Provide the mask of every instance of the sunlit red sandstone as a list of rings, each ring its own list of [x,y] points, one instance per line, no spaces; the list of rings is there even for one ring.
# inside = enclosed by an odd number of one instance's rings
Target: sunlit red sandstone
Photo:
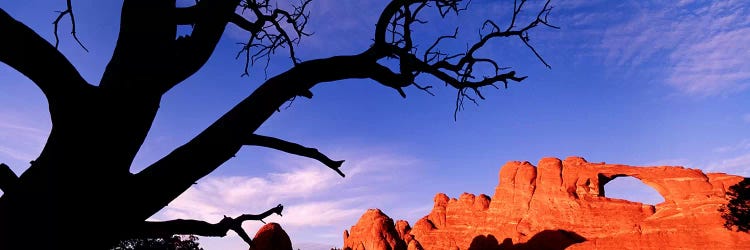
[[[279,224],[275,223],[268,223],[261,227],[256,234],[252,241],[254,246],[250,250],[293,250],[292,246],[291,241],[287,233],[283,230]]]
[[[699,170],[680,167],[637,167],[614,164],[590,163],[579,157],[570,157],[563,161],[555,158],[543,158],[536,167],[527,162],[509,162],[500,170],[500,181],[492,198],[485,195],[462,194],[457,200],[440,193],[435,196],[433,209],[430,214],[417,221],[412,228],[404,220],[395,223],[378,209],[369,209],[349,231],[344,231],[344,249],[360,250],[443,249],[480,250],[491,249],[750,249],[750,234],[733,232],[724,228],[722,219],[717,209],[727,201],[725,194],[728,187],[742,180],[742,177],[718,173],[705,174]],[[632,176],[657,190],[666,200],[656,206],[605,197],[603,185],[618,176]]]

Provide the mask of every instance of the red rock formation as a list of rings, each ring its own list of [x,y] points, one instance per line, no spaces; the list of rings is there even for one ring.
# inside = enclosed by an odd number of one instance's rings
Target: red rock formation
[[[275,223],[268,223],[261,227],[256,234],[253,239],[253,246],[250,250],[293,250],[292,246],[291,241],[288,235],[282,228],[279,224]]]
[[[417,221],[410,230],[407,223],[400,221],[394,230],[390,218],[377,211],[377,228],[389,229],[380,231],[373,226],[372,210],[368,211],[352,229],[351,234],[345,234],[345,247],[370,250],[393,249],[395,245],[377,244],[368,245],[363,242],[403,242],[429,250],[456,249],[574,249],[750,249],[750,234],[732,232],[725,229],[717,208],[728,201],[724,193],[728,187],[741,181],[742,177],[716,173],[705,174],[699,170],[680,167],[637,167],[614,164],[590,163],[579,157],[570,157],[563,161],[555,158],[543,158],[536,167],[527,162],[509,162],[500,170],[499,183],[492,198],[485,195],[462,194],[458,199],[452,199],[444,194],[437,194],[434,199],[434,206],[430,214]],[[656,206],[605,197],[603,185],[619,176],[631,176],[652,187],[663,196],[664,201]],[[549,242],[559,242],[556,247]]]
[[[407,246],[400,233],[408,234],[408,222],[400,223],[400,231],[397,230],[392,219],[387,216],[378,209],[368,209],[362,216],[356,225],[351,227],[350,231],[344,230],[344,250],[361,250],[372,249],[395,250],[406,250]]]

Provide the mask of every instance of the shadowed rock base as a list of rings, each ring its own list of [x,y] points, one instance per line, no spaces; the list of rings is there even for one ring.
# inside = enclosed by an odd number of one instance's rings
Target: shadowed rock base
[[[476,236],[472,241],[467,250],[538,250],[542,249],[547,250],[562,250],[574,244],[586,241],[586,239],[576,233],[564,230],[545,230],[533,236],[525,243],[514,244],[510,238],[505,238],[502,243],[499,243],[497,239],[491,234],[486,236],[482,235]]]
[[[344,249],[360,250],[403,249],[441,250],[446,249],[476,250],[519,249],[750,249],[750,234],[733,232],[725,229],[718,208],[728,201],[725,193],[729,186],[741,181],[743,177],[717,173],[704,174],[701,170],[672,166],[650,167],[636,167],[616,164],[590,163],[579,157],[570,157],[562,161],[555,158],[544,158],[535,166],[527,162],[510,161],[500,170],[499,183],[492,197],[465,193],[456,199],[440,193],[435,196],[433,210],[414,224],[413,229],[406,220],[394,222],[378,209],[368,210],[351,230],[344,232]],[[620,176],[631,176],[652,187],[664,197],[664,203],[652,205],[604,197],[604,187],[606,183]]]

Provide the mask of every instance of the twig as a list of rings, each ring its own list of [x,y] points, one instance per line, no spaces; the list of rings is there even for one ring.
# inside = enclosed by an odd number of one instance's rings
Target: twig
[[[55,48],[58,48],[59,43],[58,30],[58,26],[60,21],[65,15],[69,15],[70,17],[72,27],[71,28],[71,33],[76,42],[87,52],[89,52],[87,48],[85,47],[77,36],[76,31],[76,26],[74,14],[73,12],[71,0],[66,0],[67,5],[67,9],[63,11],[59,11],[59,15],[58,16],[53,23],[54,27],[55,44]]]

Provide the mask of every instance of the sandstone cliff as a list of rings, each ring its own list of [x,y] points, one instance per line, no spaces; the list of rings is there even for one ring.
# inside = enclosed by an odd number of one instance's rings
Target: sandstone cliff
[[[750,249],[750,234],[732,232],[723,228],[718,208],[727,201],[725,194],[728,187],[742,180],[742,177],[718,173],[705,174],[699,170],[680,167],[637,167],[614,164],[590,163],[579,157],[570,157],[562,161],[555,158],[544,158],[535,166],[527,162],[509,162],[500,170],[499,183],[492,197],[465,193],[457,199],[441,194],[435,195],[433,208],[430,214],[417,221],[412,228],[405,220],[395,223],[379,210],[368,210],[352,229],[344,232],[344,249],[360,250],[401,249],[470,249],[474,250],[485,249]],[[605,197],[603,185],[619,176],[631,176],[652,187],[663,196],[664,202],[655,206]]]

